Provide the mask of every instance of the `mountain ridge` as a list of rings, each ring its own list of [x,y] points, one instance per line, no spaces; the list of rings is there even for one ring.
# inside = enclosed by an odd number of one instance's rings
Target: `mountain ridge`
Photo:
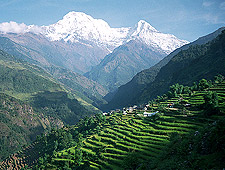
[[[150,67],[160,61],[166,55],[165,53],[161,53],[161,51],[155,51],[153,47],[152,48],[138,40],[131,40],[125,44],[118,47],[111,53],[104,58],[101,62],[100,64],[95,67],[90,71],[84,74],[87,77],[101,84],[111,92],[115,90],[115,89],[131,80],[135,74],[142,70]]]
[[[195,41],[189,44],[187,44],[177,49],[171,53],[163,59],[160,62],[153,66],[140,72],[134,76],[132,80],[126,84],[121,86],[118,90],[110,100],[108,105],[102,107],[107,108],[109,105],[111,109],[115,107],[122,107],[128,105],[133,105],[135,104],[137,100],[136,99],[142,92],[144,88],[151,85],[161,68],[167,64],[172,58],[182,50],[186,50],[187,49],[192,45],[197,45],[197,44],[201,45],[213,40],[215,38],[225,29],[225,27],[222,27],[217,30],[205,36],[199,38]]]
[[[36,34],[42,34],[46,36],[50,41],[58,41],[62,40],[66,42],[70,41],[71,43],[77,42],[82,43],[88,46],[92,46],[94,44],[104,48],[110,52],[117,47],[131,40],[138,39],[142,41],[147,44],[151,45],[164,51],[168,54],[177,48],[189,42],[184,40],[180,40],[173,35],[169,34],[164,34],[158,31],[148,23],[142,19],[133,27],[111,28],[107,22],[101,19],[95,19],[89,15],[82,12],[77,12],[71,11],[65,15],[62,19],[55,23],[48,26],[42,26],[40,27],[32,25],[23,27],[23,33],[28,32],[32,32]],[[3,28],[0,27],[0,32],[5,33]],[[167,39],[167,43],[165,43],[165,39]],[[163,41],[160,40],[163,39]]]

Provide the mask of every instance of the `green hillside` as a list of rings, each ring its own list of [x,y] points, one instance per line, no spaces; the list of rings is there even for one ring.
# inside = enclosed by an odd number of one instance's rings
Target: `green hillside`
[[[42,133],[50,131],[53,127],[61,127],[65,124],[69,124],[71,125],[76,123],[83,117],[93,114],[96,110],[89,111],[76,100],[73,94],[69,93],[65,88],[54,80],[49,73],[38,67],[21,60],[0,50],[0,107],[0,117],[1,115],[0,123],[1,129],[0,134],[0,140],[1,144],[0,151],[0,159],[6,158],[11,154],[21,149],[25,145],[29,144],[36,139],[36,136]]]
[[[95,106],[100,107],[98,106],[105,103],[105,101],[101,98],[108,93],[103,86],[94,81],[89,79],[85,77],[80,74],[74,72],[64,68],[54,66],[45,67],[45,69],[55,78],[61,83],[63,84],[65,88],[72,91],[76,96],[77,99],[81,98],[83,100]]]
[[[59,51],[55,51],[49,47],[45,49],[42,45],[38,44],[41,42],[36,42],[28,45],[28,46],[24,45],[17,43],[6,37],[0,37],[0,49],[9,54],[13,55],[13,61],[20,59],[19,62],[23,63],[21,67],[25,67],[24,62],[21,61],[27,61],[30,64],[27,64],[28,70],[34,68],[38,71],[39,75],[41,70],[42,74],[51,73],[44,77],[50,77],[54,78],[57,82],[62,84],[68,91],[72,91],[76,99],[80,101],[81,104],[90,110],[95,110],[100,111],[96,107],[105,103],[101,96],[107,95],[107,91],[98,83],[68,69],[69,68],[62,67],[62,62],[58,62],[62,60],[62,57]],[[41,85],[35,82],[28,88],[36,86]],[[37,37],[33,34],[29,34],[32,38],[34,41]],[[44,70],[34,66],[28,65],[34,64],[44,69]],[[55,60],[52,58],[48,58],[52,56],[56,57]],[[44,37],[43,41],[48,44],[49,45]],[[28,47],[30,45],[32,47]],[[95,107],[91,106],[94,105]],[[3,74],[6,72],[2,73]],[[8,75],[3,75],[6,76]],[[41,80],[36,80],[39,81]]]
[[[99,83],[104,86],[107,90],[112,92],[120,86],[126,83],[132,79],[134,75],[143,70],[152,66],[162,59],[166,54],[164,52],[155,50],[150,48],[149,46],[142,42],[138,40],[132,40],[123,45],[120,46],[113,50],[113,52],[107,55],[101,62],[101,63],[96,66],[90,71],[86,73],[85,72],[85,76]]]
[[[198,45],[192,46],[188,49],[180,52],[170,60],[168,64],[161,68],[160,72],[157,75],[154,81],[147,87],[143,90],[142,94],[138,97],[137,101],[146,101],[164,93],[168,90],[171,85],[178,83],[185,85],[190,85],[194,82],[198,81],[203,78],[211,79],[218,74],[224,75],[225,73],[224,65],[225,61],[225,31],[222,32],[217,38],[210,42],[204,45]]]
[[[0,92],[7,94],[23,101],[26,101],[33,105],[35,110],[43,113],[46,115],[50,115],[57,118],[61,119],[64,123],[71,124],[75,124],[82,117],[92,112],[90,112],[76,100],[74,96],[66,91],[64,87],[59,84],[52,78],[50,74],[46,72],[42,69],[34,65],[32,65],[24,61],[20,61],[15,57],[8,54],[2,51],[0,51],[0,85]]]
[[[0,161],[6,158],[15,152],[21,150],[22,146],[26,146],[36,139],[36,136],[52,128],[60,128],[64,125],[62,121],[49,115],[47,116],[42,113],[34,111],[33,107],[28,103],[26,103],[2,93],[0,93],[0,130],[1,128],[0,135]]]
[[[144,99],[144,96],[140,97],[142,94],[143,96],[143,91],[150,87],[153,82],[163,66],[167,65],[170,60],[177,55],[182,55],[181,51],[187,50],[187,56],[192,54],[193,53],[191,48],[187,49],[192,46],[205,44],[214,39],[224,30],[224,27],[223,27],[212,33],[202,37],[191,43],[185,45],[180,48],[177,49],[164,58],[158,63],[148,69],[142,71],[135,75],[131,81],[126,84],[119,87],[117,92],[115,93],[113,99],[108,101],[110,102],[106,105],[103,105],[102,108],[103,110],[107,110],[115,108],[120,108],[128,105],[132,105],[136,104]],[[189,78],[189,81],[194,81],[191,76],[187,76],[190,74],[187,72],[183,75]],[[172,66],[176,69],[173,70],[178,70],[176,66],[182,63],[177,62],[175,63],[177,64]],[[182,79],[181,78],[178,82],[183,84],[187,82]],[[168,71],[170,74],[170,70],[167,69],[163,74],[169,75],[167,73]],[[198,62],[198,67],[202,69],[202,64]],[[202,74],[201,78],[203,78],[206,76],[200,72],[197,74]],[[169,86],[166,86],[166,88],[164,92],[167,91]],[[154,92],[159,94],[160,94],[157,86],[157,92]],[[172,84],[177,83],[174,81],[170,83]],[[211,73],[213,77],[216,73]],[[151,96],[153,95],[149,94],[147,95]],[[178,75],[179,73],[181,71],[178,71]],[[217,56],[215,56],[216,60]],[[204,59],[202,60],[206,60],[208,59]],[[150,93],[152,90],[151,88]]]
[[[36,162],[38,158],[34,159],[31,155],[26,156],[26,152],[35,153],[38,151],[40,156],[37,164],[26,164],[36,169],[127,169],[197,169],[220,169],[225,166],[224,161],[224,131],[225,97],[225,82],[223,76],[217,76],[215,83],[204,80],[200,81],[197,87],[195,86],[189,87],[190,90],[188,94],[181,85],[176,85],[176,88],[171,87],[170,96],[165,95],[150,102],[150,106],[147,112],[153,112],[158,111],[156,114],[149,117],[145,117],[141,115],[144,111],[138,110],[126,115],[119,113],[115,113],[109,116],[98,115],[80,120],[77,125],[63,128],[37,139],[31,148],[15,155],[15,159],[19,162],[23,162],[23,156],[30,162]],[[2,163],[2,167],[24,166],[24,164],[10,164],[14,158],[12,158]],[[173,108],[167,106],[173,102]]]
[[[25,62],[21,61],[20,61],[15,57],[8,54],[2,51],[0,51],[0,77],[1,81],[0,86],[0,91],[11,95],[17,98],[24,99],[31,97],[31,95],[36,93],[40,91],[64,91],[64,89],[51,78],[50,77],[44,70],[34,65],[31,65]]]

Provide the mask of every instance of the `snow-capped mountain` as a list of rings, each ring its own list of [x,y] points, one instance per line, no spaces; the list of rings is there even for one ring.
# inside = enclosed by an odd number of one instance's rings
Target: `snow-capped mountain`
[[[73,42],[81,42],[87,44],[95,43],[96,44],[100,46],[108,47],[111,49],[116,47],[120,45],[122,45],[123,42],[127,40],[127,36],[130,29],[131,28],[111,28],[108,24],[108,23],[103,20],[99,19],[95,19],[90,16],[85,14],[86,13],[78,12],[69,12],[68,14],[64,16],[62,20],[60,20],[56,23],[48,26],[43,26],[43,31],[42,33],[52,41],[57,41],[61,40]]]
[[[157,50],[161,50],[168,54],[177,48],[189,42],[184,40],[180,40],[173,35],[169,34],[165,34],[158,31],[148,23],[146,21],[140,20],[134,27],[120,28],[111,28],[108,23],[101,19],[95,19],[92,17],[81,12],[70,12],[64,16],[62,20],[60,20],[56,23],[48,26],[42,26],[42,33],[52,41],[61,41],[59,40],[69,41],[73,43],[78,42],[91,45],[93,43],[99,46],[107,48],[110,50],[112,50],[121,45],[131,40],[137,39],[157,49]]]
[[[146,44],[156,49],[161,49],[167,54],[182,46],[188,42],[184,40],[180,40],[176,37],[173,35],[169,34],[165,34],[158,31],[148,23],[146,21],[142,20],[140,20],[135,26],[135,27],[130,29],[129,31],[128,40],[131,39],[136,39],[140,40]]]
[[[0,37],[6,37],[19,44],[29,49],[36,51],[35,55],[31,55],[29,57],[43,65],[51,64],[51,63],[83,74],[89,71],[103,60],[105,56],[113,52],[117,48],[122,45],[125,45],[133,40],[139,44],[143,43],[143,47],[150,49],[152,54],[158,54],[159,59],[163,57],[179,47],[189,42],[178,39],[173,35],[161,33],[148,23],[146,21],[140,20],[137,24],[132,27],[120,28],[111,28],[108,23],[101,19],[96,19],[81,12],[74,12],[72,11],[67,14],[59,21],[53,24],[46,26],[27,25],[23,23],[19,24],[12,21],[10,22],[0,23]],[[135,54],[138,50],[138,54],[142,54],[145,50],[143,49],[129,49],[129,52]],[[125,53],[121,50],[124,48],[120,48],[120,53]],[[149,59],[147,64],[152,64]],[[142,47],[140,44],[138,47]],[[143,70],[143,67],[139,68]]]
[[[165,34],[158,31],[152,26],[144,20],[140,20],[134,27],[111,28],[108,23],[101,19],[95,19],[89,15],[82,12],[76,12],[72,11],[67,14],[60,20],[56,23],[48,26],[42,26],[30,25],[28,26],[23,23],[19,24],[15,22],[4,23],[0,23],[0,33],[10,33],[8,32],[17,33],[23,33],[32,32],[36,34],[40,33],[44,35],[51,41],[60,41],[62,40],[66,42],[76,43],[80,43],[92,47],[94,44],[109,51],[110,52],[114,50],[117,47],[131,40],[137,39],[152,47],[156,49],[156,51],[160,50],[168,54],[177,48],[189,42],[178,39],[173,35],[169,34]]]

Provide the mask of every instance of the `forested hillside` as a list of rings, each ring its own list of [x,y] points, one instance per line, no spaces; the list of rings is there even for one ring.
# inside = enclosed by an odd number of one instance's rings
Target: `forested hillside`
[[[1,167],[22,167],[29,166],[35,169],[135,169],[166,169],[170,168],[175,169],[220,169],[224,167],[224,135],[225,130],[223,126],[224,121],[225,107],[224,99],[225,87],[224,76],[218,75],[213,82],[203,79],[195,85],[190,87],[177,84],[172,86],[168,93],[149,102],[148,113],[153,114],[148,117],[144,117],[144,110],[138,110],[124,114],[120,112],[108,116],[98,115],[80,120],[77,125],[63,128],[58,130],[54,130],[50,133],[37,139],[29,148],[17,154],[9,160],[4,161]],[[37,153],[39,150],[39,159],[30,155],[26,158],[27,153]],[[13,163],[13,159],[18,160],[19,164]]]
[[[210,34],[200,38],[197,40],[178,49],[177,49],[151,68],[144,70],[137,74],[131,81],[124,85],[119,88],[115,95],[109,103],[108,105],[102,106],[103,111],[105,108],[106,110],[110,109],[123,107],[127,105],[132,105],[136,104],[141,101],[145,101],[145,98],[154,97],[157,95],[164,93],[160,91],[161,86],[151,85],[155,82],[160,81],[165,81],[166,83],[173,84],[177,81],[183,84],[187,83],[186,81],[188,78],[189,84],[195,81],[205,77],[206,71],[208,75],[211,74],[211,78],[217,74],[216,70],[218,69],[216,65],[210,65],[209,68],[214,68],[216,69],[212,72],[208,70],[203,71],[203,68],[207,69],[206,65],[202,66],[200,62],[196,65],[202,70],[199,73],[198,70],[194,71],[191,67],[192,60],[191,56],[200,57],[200,53],[198,53],[196,48],[198,48],[199,52],[204,51],[207,46],[212,46],[209,44],[205,46],[203,45],[214,39],[224,30],[224,26],[216,31]],[[191,74],[187,70],[183,77],[187,78],[178,78],[172,82],[165,80],[158,80],[162,78],[157,74],[162,75],[165,73],[165,78],[169,74],[174,74],[171,72],[176,71],[178,75],[180,71],[179,67],[188,67],[190,66],[189,70],[193,70],[193,72],[198,72],[199,78],[192,78]],[[172,67],[174,69],[167,69],[166,65],[168,65],[170,60],[178,55],[183,56],[181,55],[186,55],[191,58],[186,60],[191,64],[183,65],[181,62],[176,62]],[[211,60],[207,56],[204,57],[203,53],[199,60],[205,60],[206,62],[209,60],[213,62],[221,57],[217,56],[214,52],[222,50],[224,47],[222,43],[223,39],[217,39],[217,44],[221,44],[217,48],[217,50],[209,52],[211,56]],[[163,84],[162,88],[164,91],[168,90],[169,85]],[[159,73],[161,72],[161,68],[163,68],[165,72]],[[213,47],[210,47],[211,51]],[[197,54],[195,56],[195,51]],[[221,74],[224,72],[222,70]],[[208,51],[205,53],[208,54]],[[222,65],[222,62],[219,64]]]
[[[95,67],[90,71],[85,74],[85,76],[103,85],[109,91],[113,91],[117,88],[131,80],[136,73],[152,66],[158,62],[164,57],[166,56],[166,53],[162,51],[158,51],[144,43],[140,41],[136,40],[131,40],[125,44],[120,46],[117,48],[103,59],[100,64]]]
[[[225,31],[221,31],[223,32],[214,40],[204,45],[196,45],[191,47],[187,50],[182,51],[170,60],[168,64],[161,68],[161,69],[154,81],[151,85],[143,90],[142,94],[137,100],[141,101],[145,101],[155,97],[162,94],[168,90],[170,85],[177,83],[187,85],[191,85],[193,82],[198,81],[203,78],[211,79],[218,74],[225,74],[224,66],[225,60]]]
[[[161,68],[167,64],[171,59],[172,58],[182,50],[187,50],[190,46],[195,45],[201,45],[213,40],[215,38],[224,30],[224,26],[216,31],[208,35],[201,37],[195,41],[191,43],[185,45],[180,48],[177,49],[164,58],[158,63],[148,69],[146,69],[140,72],[136,75],[135,75],[131,81],[126,84],[119,87],[117,92],[114,94],[112,99],[108,100],[110,104],[103,106],[103,109],[117,108],[122,107],[128,105],[132,105],[136,103],[137,101],[138,96],[140,96],[143,90],[144,89],[150,85],[155,79]],[[107,95],[105,99],[108,99]]]
[[[68,69],[64,67],[59,67],[62,65],[53,62],[52,59],[46,59],[46,56],[53,55],[51,56],[57,57],[56,53],[52,53],[51,46],[45,49],[42,45],[39,44],[41,40],[42,44],[44,42],[49,42],[43,37],[38,40],[33,40],[36,42],[29,44],[28,48],[26,45],[27,42],[23,45],[19,44],[22,42],[17,43],[6,37],[0,37],[0,49],[7,53],[15,56],[14,59],[16,58],[22,60],[26,61],[29,63],[34,64],[42,68],[42,72],[47,72],[51,74],[49,76],[53,78],[57,81],[63,84],[63,86],[67,88],[67,90],[72,91],[75,95],[76,99],[80,101],[82,105],[86,107],[91,110],[95,110],[97,109],[91,105],[98,106],[104,104],[105,102],[101,97],[109,92],[101,85],[96,82],[85,77],[80,74]],[[20,41],[29,41],[31,37],[38,38],[33,34],[27,34],[28,37],[24,36],[29,39]],[[35,45],[38,43],[38,47]],[[24,35],[19,38],[22,38]]]
[[[9,96],[3,93],[0,93],[0,127],[1,131],[0,136],[0,161],[6,158],[12,154],[16,151],[21,150],[23,146],[25,146],[29,144],[36,139],[36,136],[41,134],[53,128],[63,128],[63,123],[61,120],[50,115],[47,116],[40,112],[36,112],[33,107],[29,104],[22,101]]]
[[[81,102],[84,101],[90,104],[91,105],[98,107],[103,104],[105,104],[105,100],[101,98],[106,95],[108,92],[103,86],[96,82],[87,78],[86,77],[74,72],[64,68],[54,66],[45,67],[45,69],[56,79],[61,83],[65,86],[64,87],[71,91],[75,94],[76,99],[81,99]],[[91,107],[89,108],[91,109],[95,109],[97,108]]]
[[[66,91],[64,87],[56,82],[49,73],[38,67],[30,64],[22,60],[17,59],[17,57],[8,54],[3,51],[0,51],[0,89],[1,97],[0,95],[1,107],[0,112],[1,120],[1,134],[0,139],[1,143],[0,154],[1,159],[5,158],[14,152],[20,150],[23,145],[29,145],[34,139],[35,141],[37,135],[48,131],[54,127],[61,127],[65,124],[74,124],[84,117],[93,114],[96,110],[89,111],[76,100],[72,93]]]

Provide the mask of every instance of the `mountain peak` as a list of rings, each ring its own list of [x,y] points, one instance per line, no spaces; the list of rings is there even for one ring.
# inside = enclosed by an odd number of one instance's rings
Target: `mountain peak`
[[[67,13],[63,18],[56,23],[48,26],[43,26],[42,29],[43,29],[42,33],[52,41],[56,41],[65,40],[63,41],[68,42],[76,43],[76,42],[84,44],[84,41],[87,46],[97,45],[104,48],[110,52],[114,50],[117,47],[131,40],[135,39],[140,40],[146,44],[163,51],[167,54],[171,52],[175,49],[187,43],[187,41],[179,40],[175,36],[167,34],[162,33],[158,31],[152,26],[147,22],[141,19],[134,27],[118,28],[111,28],[106,21],[100,19],[96,19],[91,16],[81,12],[70,11],[72,12]]]
[[[67,20],[70,19],[74,20],[79,19],[79,18],[83,20],[86,19],[93,20],[94,18],[89,15],[86,14],[82,12],[78,12],[72,11],[68,13],[63,17],[63,20]]]
[[[140,20],[135,26],[136,30],[139,32],[144,29],[145,30],[150,30],[154,32],[158,32],[156,29],[147,22],[143,20]]]

